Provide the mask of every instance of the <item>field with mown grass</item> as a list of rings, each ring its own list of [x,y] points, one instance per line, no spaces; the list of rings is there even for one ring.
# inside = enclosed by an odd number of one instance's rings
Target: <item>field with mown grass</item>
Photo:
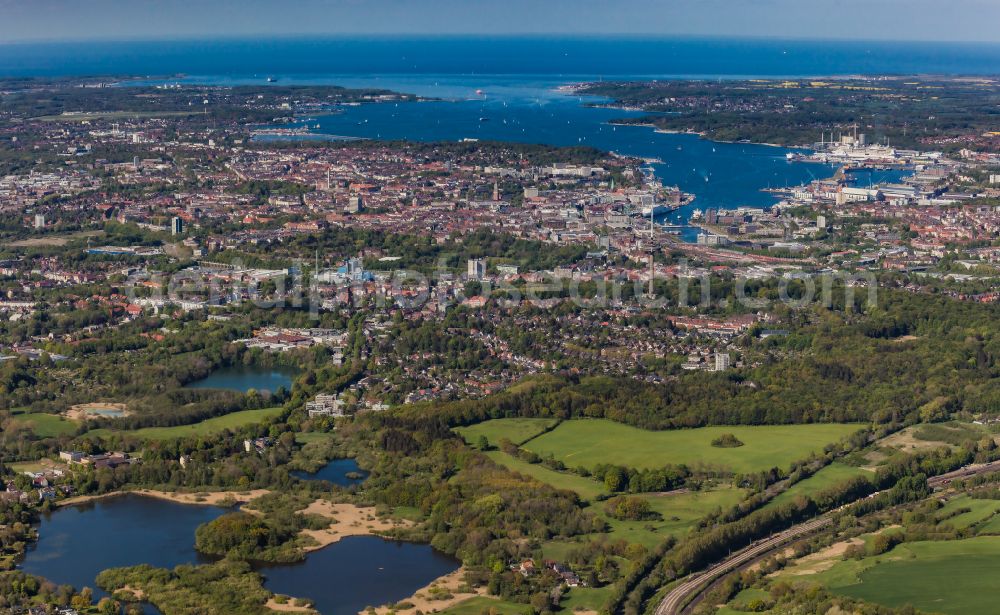
[[[500,451],[490,451],[485,454],[495,462],[512,470],[528,476],[559,489],[564,489],[576,492],[581,500],[592,501],[600,496],[609,494],[605,484],[592,478],[583,477],[569,472],[559,472],[551,469],[541,464],[532,464]]]
[[[806,458],[811,453],[821,453],[824,447],[862,429],[858,424],[819,424],[764,426],[717,426],[683,430],[649,431],[602,419],[566,420],[553,430],[529,441],[524,448],[543,456],[551,455],[569,467],[585,467],[589,469],[599,464],[612,464],[641,469],[651,469],[683,464],[693,468],[716,468],[742,473],[761,471],[774,467],[787,468],[792,462]],[[744,445],[732,448],[712,447],[712,441],[724,434],[733,434]]]
[[[98,429],[87,433],[98,436],[114,433],[124,433],[136,437],[151,440],[167,440],[175,438],[204,436],[218,433],[227,429],[232,430],[261,422],[281,414],[281,407],[240,411],[208,419],[195,424],[166,427],[152,427],[124,432],[107,429]]]
[[[873,477],[875,473],[864,469],[835,462],[821,469],[812,476],[797,483],[774,498],[767,506],[779,506],[792,501],[799,495],[810,497],[845,481],[858,476]]]
[[[22,410],[14,410],[11,420],[18,426],[29,430],[37,436],[42,438],[55,437],[75,434],[79,424],[63,419],[60,415],[43,413],[28,413]]]
[[[543,432],[557,422],[555,419],[534,418],[509,418],[488,420],[474,425],[456,428],[455,431],[460,434],[467,443],[475,445],[481,436],[486,436],[490,445],[496,447],[502,439],[507,439],[515,444],[519,445]]]
[[[964,540],[905,543],[882,555],[856,561],[850,560],[839,563],[829,570],[811,577],[825,585],[833,592],[892,607],[913,606],[921,611],[954,615],[997,612],[996,596],[1000,594],[1000,537],[978,537]]]

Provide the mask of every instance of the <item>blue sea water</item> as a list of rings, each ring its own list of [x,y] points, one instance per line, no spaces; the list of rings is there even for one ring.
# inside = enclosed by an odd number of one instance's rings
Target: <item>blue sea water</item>
[[[522,142],[564,146],[582,145],[660,161],[652,165],[658,178],[668,185],[675,185],[697,197],[692,204],[669,215],[669,223],[684,223],[695,208],[749,206],[769,207],[776,200],[761,189],[801,184],[834,174],[834,166],[786,161],[788,149],[754,144],[712,142],[690,134],[665,134],[643,126],[615,126],[610,123],[613,119],[641,115],[635,112],[586,106],[595,100],[562,94],[555,89],[556,83],[524,82],[517,77],[499,78],[436,78],[440,92],[452,96],[460,88],[466,97],[430,102],[370,105],[347,108],[344,113],[316,118],[310,125],[319,125],[317,132],[341,136],[426,141],[473,139]],[[424,87],[412,87],[412,77],[396,85],[424,92]],[[698,231],[691,229],[684,236],[691,241]],[[477,88],[486,93],[482,97],[474,95]]]
[[[432,102],[363,105],[307,121],[310,130],[323,138],[407,139],[420,141],[499,140],[566,146],[581,145],[662,161],[652,165],[660,181],[696,195],[696,201],[663,220],[671,224],[685,224],[694,209],[771,206],[776,200],[762,189],[798,185],[834,174],[833,166],[786,161],[788,149],[754,144],[710,142],[695,135],[659,133],[647,127],[611,125],[613,119],[639,115],[635,112],[587,106],[601,100],[568,95],[558,90],[558,86],[582,81],[644,77],[715,77],[926,73],[991,74],[1000,68],[1000,45],[977,44],[778,41],[753,39],[557,37],[370,37],[354,38],[75,43],[0,45],[0,74],[33,75],[70,74],[158,75],[140,83],[264,84],[270,76],[279,84],[334,84],[352,87],[378,87],[440,99]],[[694,242],[699,229],[687,227],[681,236]]]
[[[301,120],[298,125],[326,138],[355,138],[433,142],[470,139],[547,144],[557,146],[588,146],[625,155],[657,160],[652,166],[659,181],[696,195],[695,201],[659,220],[670,225],[684,225],[695,209],[726,208],[741,206],[770,207],[777,200],[762,189],[800,185],[835,174],[833,165],[787,161],[786,153],[799,150],[757,144],[712,142],[693,134],[673,134],[658,132],[649,127],[612,125],[611,120],[646,115],[640,112],[596,106],[609,100],[568,94],[558,88],[593,76],[564,77],[523,74],[506,75],[392,74],[370,75],[342,74],[312,75],[274,74],[279,84],[311,85],[334,84],[350,87],[378,87],[437,99],[423,102],[370,104],[343,108],[340,113]],[[261,76],[216,74],[140,81],[136,84],[182,83],[231,86],[265,82]],[[700,230],[692,226],[681,230],[681,239],[695,241]]]
[[[686,76],[894,74],[904,73],[995,74],[1000,66],[1000,45],[972,43],[926,43],[662,37],[538,36],[382,36],[352,37],[38,43],[0,44],[0,75],[167,74],[340,74],[441,74],[633,75]]]

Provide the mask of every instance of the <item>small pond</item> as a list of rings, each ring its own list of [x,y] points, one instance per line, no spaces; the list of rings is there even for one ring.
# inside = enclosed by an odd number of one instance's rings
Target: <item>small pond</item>
[[[262,392],[267,391],[273,393],[280,388],[291,389],[293,380],[298,373],[295,369],[284,367],[267,368],[256,366],[240,366],[221,367],[215,370],[207,377],[187,384],[185,388],[214,389],[230,390],[245,393],[252,389]]]
[[[369,473],[360,469],[355,459],[346,459],[336,459],[331,461],[326,465],[315,472],[311,473],[303,471],[294,471],[289,474],[303,480],[324,480],[337,485],[346,487],[362,483]]]

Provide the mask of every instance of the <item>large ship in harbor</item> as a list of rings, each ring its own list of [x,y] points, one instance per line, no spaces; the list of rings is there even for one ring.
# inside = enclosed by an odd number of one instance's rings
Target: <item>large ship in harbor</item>
[[[645,177],[644,190],[630,199],[635,205],[639,205],[639,211],[643,217],[661,217],[691,203],[695,200],[695,195],[683,192],[678,186],[666,187],[656,178],[652,166],[642,168]]]
[[[658,204],[656,205],[644,207],[641,212],[643,217],[651,217],[649,216],[658,217],[668,214],[677,209],[677,207],[664,204]]]

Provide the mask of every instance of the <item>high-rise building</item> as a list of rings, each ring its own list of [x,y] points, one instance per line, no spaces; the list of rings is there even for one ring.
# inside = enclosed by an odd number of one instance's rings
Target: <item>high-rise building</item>
[[[36,214],[34,217],[34,228],[39,230],[42,229],[46,226],[46,219],[44,214]]]
[[[726,371],[730,366],[730,355],[727,353],[715,353],[715,371]]]
[[[352,281],[362,281],[367,277],[364,268],[362,259],[358,257],[351,257],[341,269],[348,279]]]
[[[486,270],[486,261],[482,259],[469,259],[467,266],[467,274],[470,279],[481,279],[485,276]]]
[[[362,197],[360,195],[356,195],[349,198],[347,206],[345,208],[346,213],[359,213],[363,211],[364,205]]]
[[[178,235],[184,233],[184,222],[182,218],[178,217],[171,218],[170,227],[172,235]]]

